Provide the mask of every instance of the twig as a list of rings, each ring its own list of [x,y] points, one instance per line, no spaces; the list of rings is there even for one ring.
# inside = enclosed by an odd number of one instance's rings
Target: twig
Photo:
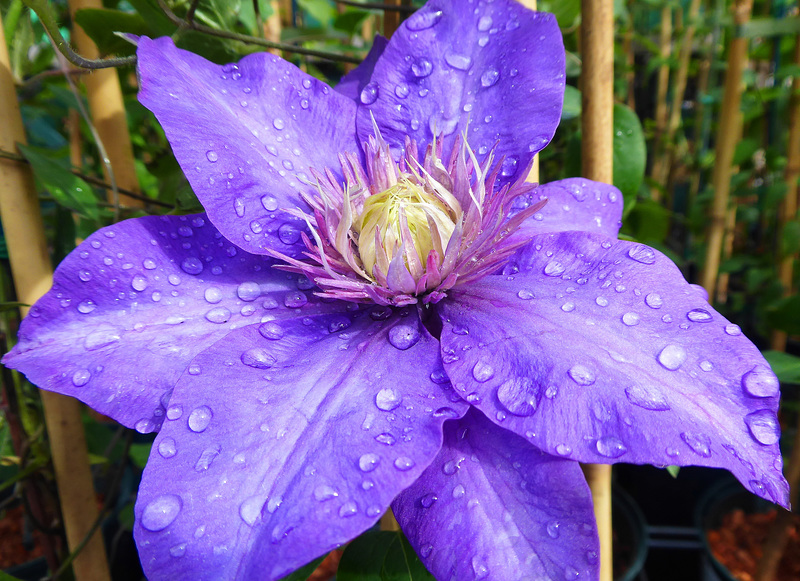
[[[118,192],[127,196],[153,205],[174,210],[175,206],[137,193],[130,190],[117,187]],[[69,168],[69,171],[74,175],[93,185],[100,187],[107,190],[112,190],[112,186],[102,180],[86,174],[75,168]],[[4,158],[23,163],[29,164],[28,160],[22,156],[17,154],[0,149],[0,158]],[[110,208],[114,204],[109,204]]]
[[[70,62],[78,67],[92,70],[133,65],[136,61],[136,56],[118,58],[100,59],[87,59],[74,52],[69,44],[62,36],[56,22],[49,9],[46,0],[23,0],[26,6],[36,14],[50,37],[55,48]]]
[[[322,59],[359,64],[362,59],[353,56],[336,54],[317,50],[300,47],[290,44],[272,41],[252,36],[215,29],[198,23],[194,21],[190,22],[175,15],[163,0],[157,0],[159,7],[170,20],[182,30],[192,30],[210,35],[255,45],[278,49],[288,52],[310,56],[314,56]]]

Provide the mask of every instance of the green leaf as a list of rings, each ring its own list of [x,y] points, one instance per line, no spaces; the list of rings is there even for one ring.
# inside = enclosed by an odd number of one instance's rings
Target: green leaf
[[[318,558],[297,570],[281,580],[282,581],[306,581],[310,575],[314,572],[323,560],[324,560],[325,556]]]
[[[680,466],[670,465],[665,467],[667,471],[673,478],[677,478],[678,475],[680,470]]]
[[[800,383],[800,357],[777,351],[766,351],[762,353],[781,382],[786,383]]]
[[[759,37],[766,37],[786,35],[793,36],[800,34],[800,18],[755,18],[748,22],[738,27],[736,31],[736,36],[748,38]]]
[[[14,310],[22,307],[26,307],[31,306],[25,303],[19,302],[0,302],[0,312],[6,312]]]
[[[789,256],[800,252],[800,222],[796,220],[792,220],[785,223],[782,235],[782,243],[781,248],[782,252],[782,256]]]
[[[59,204],[92,220],[99,220],[99,211],[96,198],[93,191],[85,181],[73,174],[65,164],[48,156],[44,150],[18,144],[18,148],[22,154],[30,163],[36,178],[39,182],[56,200]]]
[[[576,88],[570,85],[565,86],[564,101],[561,117],[562,121],[576,118],[580,116],[581,112],[581,92]]]
[[[342,556],[337,573],[337,581],[434,581],[434,579],[421,562],[411,546],[401,532],[379,531],[372,530],[363,534],[348,545]]]
[[[613,170],[613,183],[622,193],[626,200],[636,196],[644,178],[647,152],[644,135],[641,123],[635,112],[625,105],[614,104]]]
[[[791,335],[795,335],[800,334],[800,295],[796,295],[779,300],[767,310],[767,318],[768,322],[772,327],[786,332]]]
[[[146,464],[150,454],[152,443],[148,442],[149,443],[135,443],[130,446],[129,451],[129,456],[134,465],[140,468],[144,468]]]
[[[327,0],[298,0],[298,5],[314,20],[320,25],[326,26],[336,17],[337,13],[335,7]]]
[[[358,33],[361,29],[364,22],[371,14],[370,12],[361,10],[348,10],[338,15],[337,15],[333,23],[333,27],[338,30],[345,32],[348,36],[352,36]]]
[[[95,43],[102,54],[130,55],[135,53],[136,47],[118,36],[113,32],[122,32],[145,36],[149,31],[149,26],[140,15],[124,12],[118,10],[86,8],[77,11],[75,16],[76,20],[86,33]]]
[[[542,2],[541,10],[551,12],[555,15],[559,25],[563,29],[571,28],[575,23],[580,14],[580,9],[581,5],[580,0],[553,0],[546,2]]]

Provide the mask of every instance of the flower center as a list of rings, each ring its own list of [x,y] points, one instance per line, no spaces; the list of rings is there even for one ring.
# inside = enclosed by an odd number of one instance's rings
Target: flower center
[[[403,174],[395,185],[382,192],[368,197],[364,200],[363,209],[352,226],[358,234],[358,251],[364,270],[374,278],[374,268],[377,263],[382,272],[386,273],[390,262],[397,253],[413,254],[423,264],[433,249],[440,256],[444,256],[444,251],[453,233],[461,208],[451,208],[417,182],[412,175]],[[406,256],[406,267],[409,261]]]

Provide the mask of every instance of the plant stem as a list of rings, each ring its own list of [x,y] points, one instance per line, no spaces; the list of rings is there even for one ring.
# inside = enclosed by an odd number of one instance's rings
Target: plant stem
[[[582,90],[582,173],[586,178],[611,184],[613,177],[613,123],[614,35],[613,0],[582,0],[581,50],[583,65],[581,76]],[[594,509],[600,541],[600,581],[611,581],[613,577],[612,560],[611,495],[611,467],[607,465],[590,465],[583,466],[593,497]]]
[[[656,154],[652,169],[651,176],[654,182],[654,186],[651,190],[651,198],[658,202],[661,198],[662,190],[665,186],[664,174],[666,144],[666,131],[668,111],[667,102],[670,69],[668,59],[670,55],[672,46],[672,8],[667,2],[662,9],[660,21],[661,25],[659,40],[659,56],[662,61],[658,69],[656,98],[654,147]]]
[[[738,135],[738,122],[742,92],[742,75],[747,60],[748,38],[736,37],[730,41],[725,79],[723,103],[721,107],[719,129],[716,140],[713,185],[714,196],[712,205],[705,257],[700,283],[708,292],[713,301],[715,294],[730,195],[730,183],[733,157]],[[734,8],[734,21],[737,26],[741,26],[749,20],[752,8],[752,0],[736,0]]]

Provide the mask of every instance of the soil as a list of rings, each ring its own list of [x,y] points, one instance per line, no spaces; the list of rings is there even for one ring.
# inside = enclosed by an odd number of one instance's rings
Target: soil
[[[0,570],[4,570],[10,567],[31,561],[43,555],[40,543],[34,542],[30,550],[23,545],[23,537],[24,510],[22,506],[18,506],[6,510],[0,519]],[[34,533],[33,538],[36,539],[38,533]]]
[[[759,561],[762,555],[762,548],[771,526],[777,515],[777,510],[761,513],[747,514],[741,508],[724,515],[721,528],[707,532],[707,537],[714,557],[727,568],[731,575],[739,581],[753,581]],[[775,581],[797,581],[800,577],[800,515],[793,515],[793,525],[785,551]]]

